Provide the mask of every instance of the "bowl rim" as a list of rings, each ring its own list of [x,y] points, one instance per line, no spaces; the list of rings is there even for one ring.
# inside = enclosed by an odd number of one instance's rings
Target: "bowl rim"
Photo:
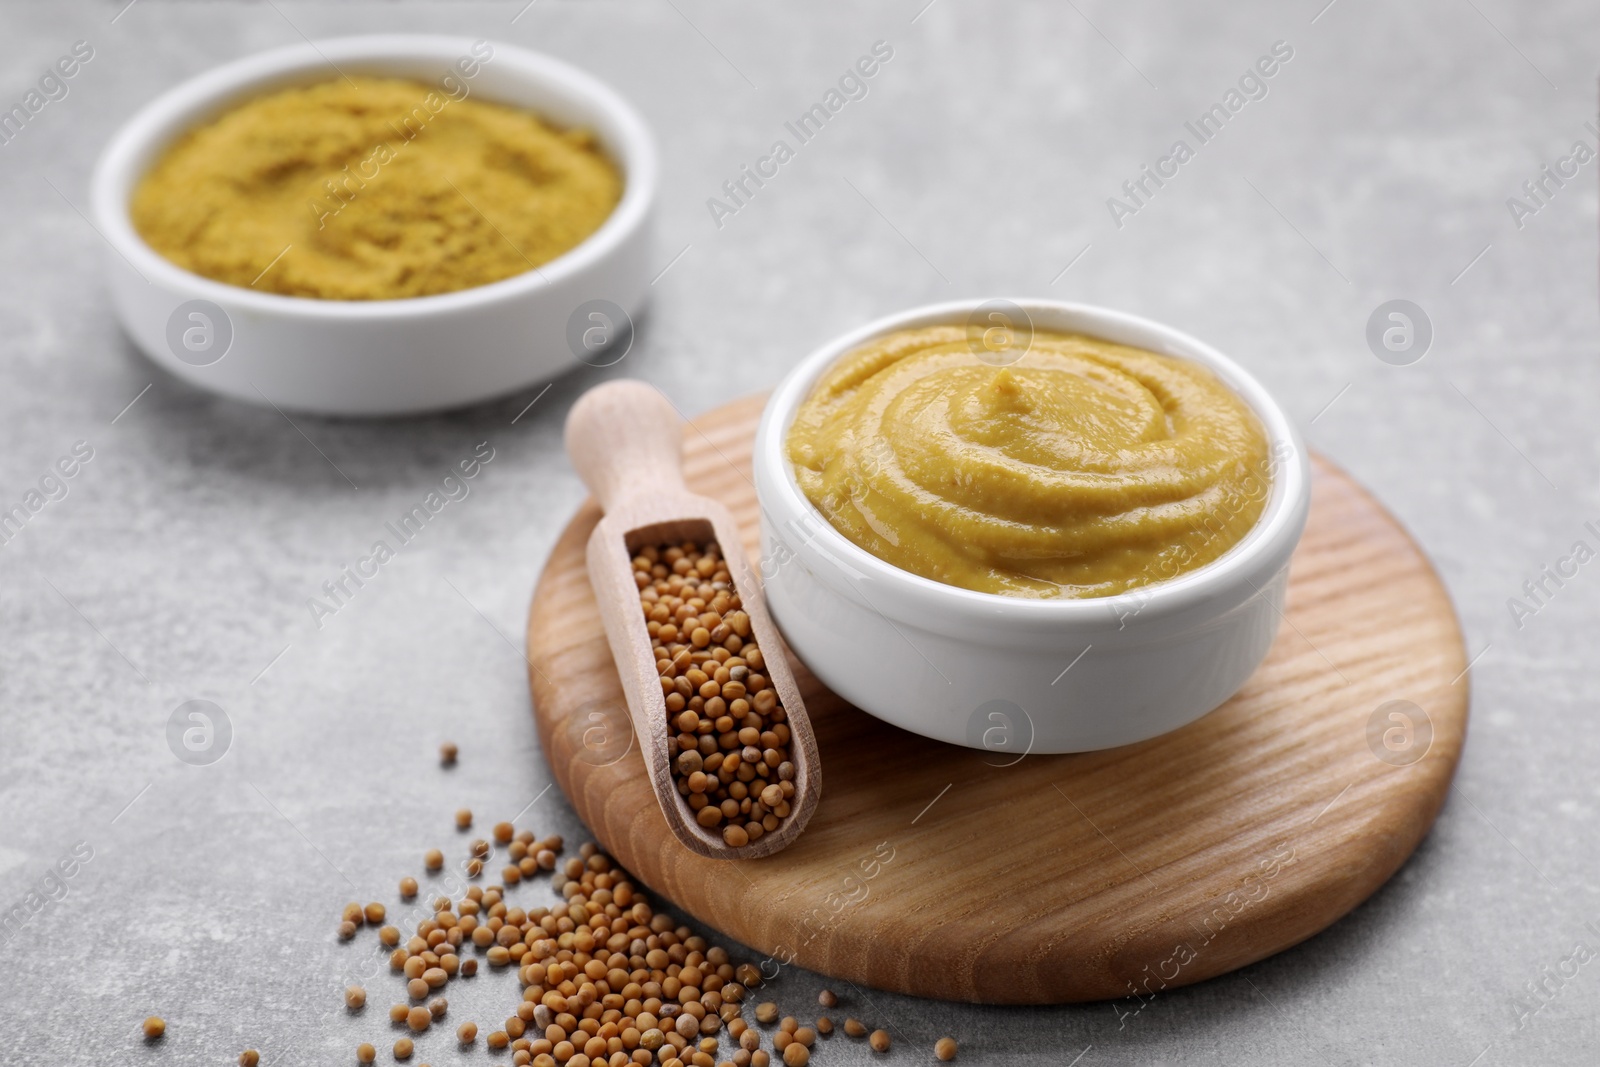
[[[1090,304],[1023,297],[1002,298],[1028,312],[1035,328],[1076,332],[1109,340],[1104,331],[1143,336],[1143,341],[1116,341],[1199,362],[1211,370],[1252,409],[1265,427],[1269,451],[1286,442],[1293,451],[1275,462],[1269,498],[1260,518],[1244,537],[1215,560],[1167,580],[1106,597],[1033,599],[966,589],[912,573],[878,558],[841,534],[800,489],[783,445],[799,406],[822,374],[847,352],[894,330],[963,322],[972,311],[997,298],[985,297],[926,304],[881,317],[820,345],[794,366],[775,389],[762,413],[752,462],[762,518],[768,521],[775,502],[788,514],[812,520],[799,544],[783,537],[797,558],[825,557],[833,574],[874,580],[874,590],[891,590],[910,611],[894,613],[915,620],[923,610],[953,613],[990,623],[1083,623],[1098,631],[1112,618],[1121,621],[1136,616],[1141,629],[1196,610],[1221,612],[1260,593],[1287,562],[1304,531],[1310,500],[1310,465],[1304,444],[1294,424],[1262,385],[1231,358],[1189,334],[1138,315]],[[1042,318],[1078,320],[1078,326],[1059,327],[1038,321]],[[876,596],[868,606],[880,615],[888,605]]]
[[[91,210],[108,245],[150,282],[243,311],[278,317],[355,322],[402,319],[472,311],[512,301],[558,285],[610,257],[648,218],[659,180],[659,158],[654,138],[638,110],[615,90],[595,76],[558,58],[498,39],[438,34],[370,34],[324,38],[253,53],[208,69],[179,82],[139,108],[121,124],[97,160],[91,181]],[[473,45],[487,41],[496,65],[513,67],[521,78],[582,98],[613,125],[616,139],[601,135],[601,144],[624,175],[623,195],[601,226],[573,248],[543,264],[495,282],[440,294],[377,300],[334,300],[258,291],[205,277],[171,262],[145,242],[131,222],[131,192],[153,160],[137,161],[205,119],[196,115],[221,110],[302,71],[326,69],[330,63],[395,60],[452,60],[469,54]]]

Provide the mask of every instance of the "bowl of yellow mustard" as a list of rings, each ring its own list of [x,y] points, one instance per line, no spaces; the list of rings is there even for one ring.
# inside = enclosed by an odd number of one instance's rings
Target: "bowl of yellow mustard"
[[[1291,554],[1304,529],[1310,498],[1309,465],[1294,426],[1261,385],[1237,364],[1198,339],[1144,318],[1084,305],[1021,299],[951,302],[891,315],[826,344],[802,360],[775,390],[758,429],[753,473],[760,504],[763,578],[771,611],[795,653],[829,686],[863,710],[914,733],[991,752],[1002,761],[1027,754],[1094,750],[1136,742],[1183,726],[1228,700],[1258,667],[1279,630]]]
[[[324,414],[390,415],[462,406],[524,388],[582,362],[604,366],[625,356],[648,285],[651,226],[658,168],[654,141],[637,112],[610,87],[565,62],[502,42],[434,35],[380,35],[309,42],[240,59],[184,82],[137,111],[107,146],[96,168],[91,200],[105,240],[111,301],[132,341],[152,360],[189,382],[246,402]]]

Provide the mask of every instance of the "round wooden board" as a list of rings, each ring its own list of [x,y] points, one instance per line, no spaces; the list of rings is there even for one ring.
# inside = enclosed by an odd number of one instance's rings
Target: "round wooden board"
[[[591,500],[578,512],[557,544],[532,599],[527,638],[535,718],[557,780],[597,839],[645,884],[698,919],[770,956],[767,968],[790,962],[850,982],[923,996],[978,1002],[1045,1003],[1141,996],[1224,973],[1285,949],[1324,929],[1376,890],[1416,848],[1444,801],[1464,738],[1469,690],[1461,635],[1445,590],[1417,546],[1375,500],[1334,467],[1317,459],[1309,526],[1292,565],[1286,621],[1264,665],[1229,703],[1180,731],[1136,745],[1088,754],[1026,757],[1012,765],[997,755],[933,742],[891,727],[841,701],[796,663],[824,767],[822,799],[804,835],[770,858],[734,863],[697,857],[673,838],[650,790],[585,571],[585,542],[599,515]],[[685,469],[690,488],[726,503],[739,522],[752,559],[757,551],[757,508],[749,470],[752,439],[764,399],[758,395],[705,414],[686,430]]]

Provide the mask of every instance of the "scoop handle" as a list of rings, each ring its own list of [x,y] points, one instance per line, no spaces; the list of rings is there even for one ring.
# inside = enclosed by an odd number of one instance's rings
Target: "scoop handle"
[[[565,447],[577,472],[607,513],[637,495],[685,490],[681,468],[683,420],[669,400],[652,385],[636,379],[620,379],[604,383],[586,392],[571,408],[565,424]]]

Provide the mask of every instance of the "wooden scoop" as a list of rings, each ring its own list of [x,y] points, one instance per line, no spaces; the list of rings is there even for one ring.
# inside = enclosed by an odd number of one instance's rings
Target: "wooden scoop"
[[[816,806],[820,791],[819,757],[810,723],[787,660],[787,650],[766,609],[759,580],[744,555],[738,526],[722,504],[687,491],[681,471],[682,421],[672,404],[650,384],[635,380],[614,380],[591,389],[573,406],[565,426],[566,449],[575,467],[606,513],[587,543],[588,570],[652,787],[671,830],[682,843],[700,855],[720,859],[749,859],[777,853],[800,834]],[[717,542],[765,660],[765,670],[784,708],[791,734],[789,749],[795,772],[791,814],[772,831],[739,848],[726,845],[720,829],[700,826],[685,797],[678,793],[668,755],[669,717],[632,567],[632,558],[643,547],[686,541]]]

